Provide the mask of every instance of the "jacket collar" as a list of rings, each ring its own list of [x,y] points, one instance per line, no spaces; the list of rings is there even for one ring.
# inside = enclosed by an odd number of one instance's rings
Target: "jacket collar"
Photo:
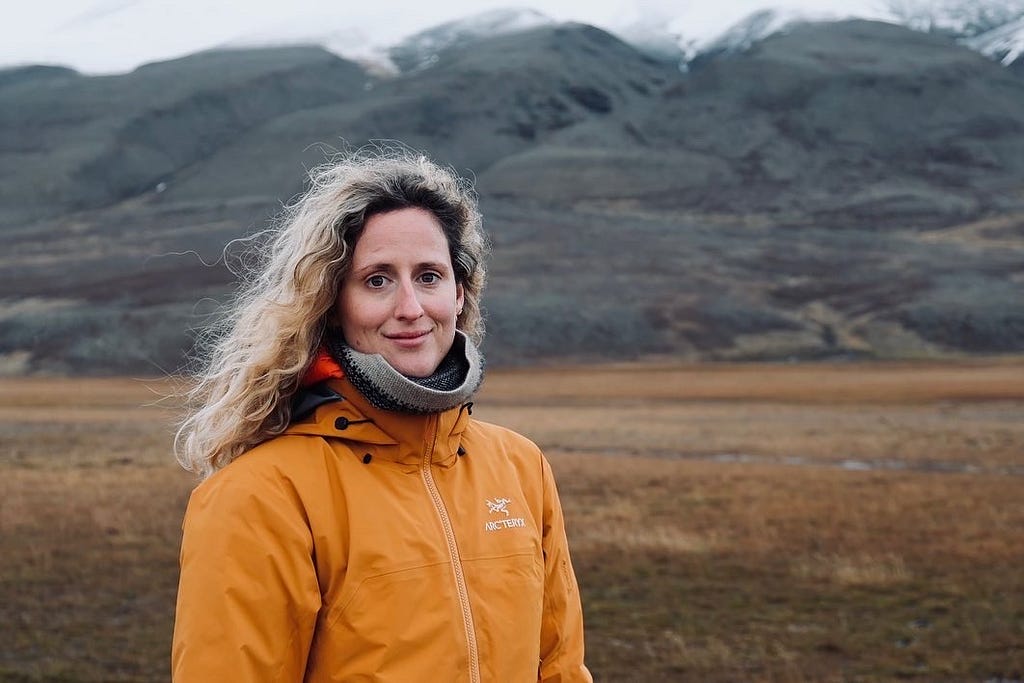
[[[382,410],[375,407],[344,377],[328,379],[305,390],[295,403],[314,407],[307,415],[296,414],[296,419],[284,433],[292,435],[310,435],[349,441],[357,457],[371,456],[371,461],[378,458],[407,465],[421,465],[429,448],[432,463],[449,466],[456,461],[462,435],[469,423],[470,403],[435,414],[417,415]]]

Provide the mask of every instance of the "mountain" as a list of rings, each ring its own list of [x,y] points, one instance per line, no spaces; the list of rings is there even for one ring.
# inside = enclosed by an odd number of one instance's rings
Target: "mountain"
[[[650,45],[671,35],[679,46],[683,67],[714,54],[743,51],[758,41],[801,24],[857,19],[882,21],[921,32],[937,34],[948,37],[1007,66],[1018,61],[1024,42],[1024,0],[890,0],[863,6],[853,6],[842,12],[818,8],[802,2],[765,6],[739,19],[721,31],[695,32],[687,30],[690,25],[685,14],[635,38],[640,46]]]
[[[888,12],[897,23],[919,31],[946,34],[956,39],[964,39],[977,37],[1016,21],[1024,15],[1024,1],[1020,0],[891,0],[886,4]]]
[[[862,221],[875,210],[916,212],[929,206],[950,217],[1001,209],[1001,201],[1023,171],[1024,82],[969,50],[957,49],[945,37],[911,32],[885,23],[855,21],[799,26],[759,42],[741,55],[704,61],[677,90],[670,92],[655,115],[637,126],[662,150],[671,144],[718,159],[729,159],[733,174],[715,180],[717,189],[732,184],[745,192],[724,193],[734,208],[737,194],[749,208],[820,210]],[[710,191],[703,200],[721,211],[727,204],[716,205]]]
[[[723,32],[700,35],[689,35],[684,32],[680,33],[680,46],[684,56],[682,68],[691,68],[695,62],[706,59],[714,55],[743,52],[759,41],[801,24],[831,22],[853,17],[818,10],[781,6],[783,7],[767,7],[753,12],[730,25]]]
[[[317,48],[287,48],[278,50],[216,51],[141,67],[126,75],[88,78],[70,70],[30,67],[0,72],[0,220],[7,222],[56,215],[72,210],[106,206],[152,189],[181,169],[196,164],[244,132],[290,112],[350,99],[362,93],[369,78],[361,68]]]
[[[375,140],[402,140],[475,179],[493,248],[485,350],[491,363],[659,358],[703,359],[901,357],[1022,351],[1024,338],[1024,80],[948,38],[872,21],[799,25],[752,43],[745,51],[710,55],[686,73],[590,25],[558,24],[437,45],[428,63],[386,77],[315,47],[214,51],[145,66],[121,76],[87,77],[65,69],[29,68],[0,72],[0,269],[0,372],[158,372],[178,369],[195,332],[232,297],[234,277],[272,215],[302,188],[303,171],[333,151]]]
[[[479,177],[489,191],[520,203],[556,204],[569,195],[588,212],[591,256],[605,247],[602,263],[624,263],[628,273],[646,273],[642,299],[631,306],[599,283],[589,284],[609,302],[623,302],[618,311],[638,337],[669,338],[671,348],[722,357],[828,354],[840,347],[848,353],[929,353],[940,347],[977,351],[1017,349],[1022,330],[1019,281],[1005,279],[1021,265],[1020,198],[1024,136],[1024,83],[996,65],[940,36],[917,33],[889,24],[855,21],[801,25],[752,45],[746,52],[711,58],[661,91],[650,108],[637,108],[561,131],[549,144],[501,161]],[[1010,250],[987,263],[996,234]],[[657,232],[657,217],[676,215],[675,229]],[[607,225],[597,217],[629,212],[629,220]],[[730,219],[710,216],[751,217],[746,230]],[[610,265],[618,283],[627,278]],[[637,231],[616,234],[624,224]]]
[[[747,50],[754,44],[791,26],[831,18],[827,16],[821,18],[811,14],[794,10],[776,9],[766,9],[755,12],[731,27],[718,37],[706,43],[700,53],[705,56],[721,52],[739,52]]]
[[[454,46],[470,44],[474,41],[528,30],[537,27],[554,25],[554,21],[540,12],[524,8],[503,8],[483,12],[458,20],[447,22],[416,33],[403,39],[388,50],[389,57],[403,72],[425,68],[433,63],[443,51]]]

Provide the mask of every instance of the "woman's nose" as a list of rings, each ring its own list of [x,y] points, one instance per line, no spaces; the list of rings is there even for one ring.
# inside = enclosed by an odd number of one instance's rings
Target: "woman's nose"
[[[424,314],[424,310],[418,299],[417,292],[412,282],[402,282],[397,291],[394,314],[397,319],[416,319]]]

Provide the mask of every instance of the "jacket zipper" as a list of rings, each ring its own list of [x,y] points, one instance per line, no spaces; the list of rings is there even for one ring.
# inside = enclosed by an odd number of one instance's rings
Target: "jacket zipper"
[[[452,524],[431,472],[431,458],[436,442],[438,421],[435,416],[430,425],[434,432],[427,440],[421,467],[421,475],[443,527],[450,556],[466,635],[469,659],[470,683],[480,683],[479,660],[475,630],[467,586]]]

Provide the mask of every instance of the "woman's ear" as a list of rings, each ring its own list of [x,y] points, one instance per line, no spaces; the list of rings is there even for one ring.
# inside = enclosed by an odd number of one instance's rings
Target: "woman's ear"
[[[464,287],[462,283],[458,283],[456,289],[457,292],[456,305],[457,316],[461,314],[463,310],[464,304]]]

